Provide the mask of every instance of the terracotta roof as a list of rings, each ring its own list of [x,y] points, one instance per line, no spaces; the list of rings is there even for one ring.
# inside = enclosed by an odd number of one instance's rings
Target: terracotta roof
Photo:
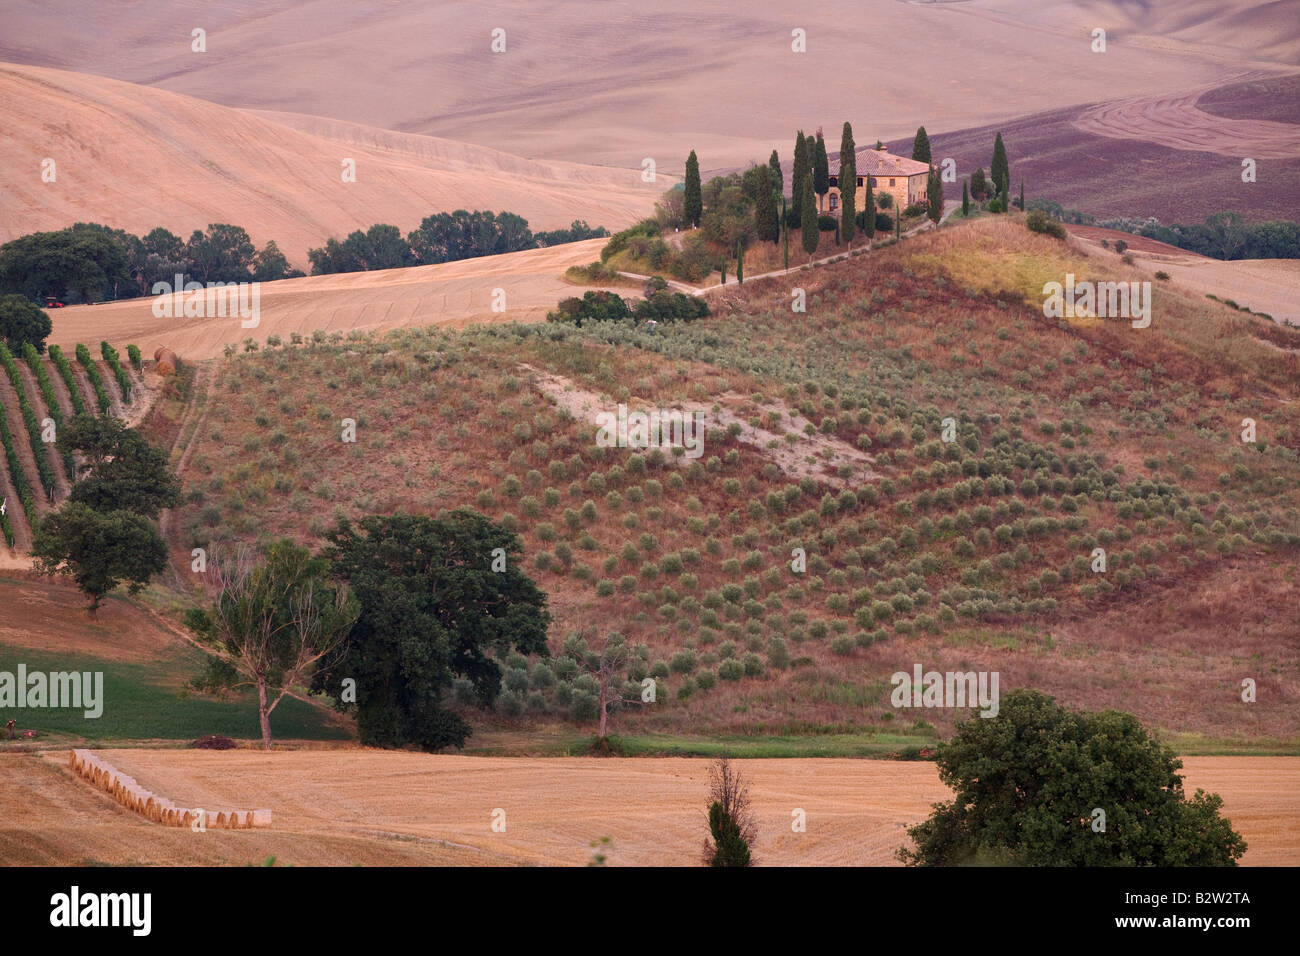
[[[886,176],[908,176],[928,173],[929,168],[926,164],[907,158],[901,157],[882,151],[867,148],[856,152],[857,175]],[[829,163],[829,175],[838,176],[840,164],[837,158]]]

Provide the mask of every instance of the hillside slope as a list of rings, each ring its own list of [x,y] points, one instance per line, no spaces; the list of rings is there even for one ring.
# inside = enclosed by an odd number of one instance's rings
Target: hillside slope
[[[649,331],[623,326],[488,325],[456,333],[416,327],[381,338],[266,350],[216,363],[210,409],[184,476],[187,499],[169,527],[176,553],[211,542],[288,536],[316,544],[340,517],[472,506],[520,531],[527,567],[551,596],[553,650],[573,632],[594,640],[614,628],[642,647],[638,672],[656,671],[666,683],[658,707],[616,718],[626,728],[700,732],[883,732],[897,716],[888,704],[889,674],[917,663],[1000,670],[1004,688],[1033,685],[1081,706],[1121,706],[1167,729],[1238,741],[1291,741],[1298,733],[1295,557],[1300,540],[1296,419],[1297,333],[1160,284],[1149,329],[1095,319],[1045,320],[1041,288],[1048,279],[1139,277],[1112,255],[1038,236],[999,216],[964,224],[818,269],[713,292],[714,318]],[[591,412],[620,404],[701,411],[709,428],[700,459],[599,447]],[[588,687],[542,662],[512,662],[505,716],[581,715]],[[1233,690],[1245,675],[1269,689],[1246,711]],[[953,715],[927,710],[909,726],[948,728]],[[1243,416],[1257,420],[1261,443],[1244,446],[1237,435]],[[806,290],[808,313],[790,312],[792,286]],[[340,443],[342,418],[357,421],[357,442]],[[1108,571],[1089,570],[1097,546],[1111,555]],[[956,425],[955,443],[940,440],[945,416]],[[796,547],[807,552],[806,571],[791,566]]]
[[[0,181],[0,242],[37,230],[62,228],[80,220],[98,222],[140,234],[162,225],[183,238],[215,221],[242,225],[259,247],[272,238],[293,264],[305,268],[307,248],[381,221],[408,232],[431,213],[461,208],[511,211],[525,217],[534,230],[566,227],[576,218],[617,230],[651,212],[655,198],[672,182],[642,183],[638,171],[606,169],[556,161],[530,161],[489,148],[341,124],[320,124],[305,132],[256,113],[232,109],[184,95],[84,74],[0,63],[0,102],[5,105],[5,135],[0,140],[0,165],[15,172]],[[41,163],[46,157],[55,160],[56,182],[42,182]],[[342,182],[342,159],[356,160],[356,182]]]
[[[790,150],[795,128],[835,130],[848,117],[862,140],[911,134],[921,122],[935,132],[1106,98],[1179,91],[1252,69],[1300,65],[1300,28],[1288,4],[1247,0],[1141,3],[1118,0],[975,0],[959,3],[876,3],[867,17],[859,0],[831,0],[792,12],[787,4],[669,0],[645,7],[626,2],[591,3],[568,0],[541,5],[335,4],[317,0],[281,0],[216,8],[201,4],[136,5],[126,17],[117,6],[52,0],[7,11],[0,58],[106,75],[242,108],[282,110],[446,137],[516,153],[638,169],[644,156],[656,157],[662,170],[680,173],[687,152],[695,147],[705,168],[765,159],[775,143]],[[207,30],[207,52],[192,53],[189,36],[195,27]],[[1091,30],[1108,29],[1107,53],[1091,52]],[[790,51],[795,28],[806,31],[806,55]],[[506,52],[491,53],[492,30],[505,30]],[[56,31],[62,42],[53,48],[43,40]]]

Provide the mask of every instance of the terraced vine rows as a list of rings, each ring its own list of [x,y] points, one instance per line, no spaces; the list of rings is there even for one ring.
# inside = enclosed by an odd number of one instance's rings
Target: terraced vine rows
[[[60,456],[52,443],[44,441],[48,421],[53,421],[55,432],[75,414],[106,412],[124,417],[135,385],[142,381],[141,372],[131,364],[120,364],[115,350],[101,346],[106,361],[96,363],[85,346],[78,346],[78,361],[70,362],[57,346],[50,347],[48,356],[40,356],[30,347],[15,355],[0,343],[0,447],[0,499],[5,500],[5,513],[0,516],[0,538],[17,553],[30,551],[35,523],[70,493],[76,466],[72,456]]]

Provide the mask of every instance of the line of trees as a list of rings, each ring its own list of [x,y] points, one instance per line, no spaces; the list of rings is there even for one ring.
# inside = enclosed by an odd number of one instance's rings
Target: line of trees
[[[97,302],[151,295],[154,282],[174,283],[176,274],[185,275],[186,281],[213,282],[269,281],[304,274],[291,268],[273,239],[259,251],[242,227],[218,223],[210,224],[206,230],[195,230],[187,241],[160,227],[141,237],[96,223],[78,223],[66,229],[25,235],[0,246],[0,294],[19,294],[42,306],[48,297],[71,304]]]
[[[569,228],[533,233],[525,218],[509,212],[469,211],[461,209],[450,213],[440,212],[426,217],[419,226],[404,237],[396,226],[375,223],[366,231],[356,230],[342,240],[331,237],[323,247],[310,249],[308,253],[313,275],[375,270],[433,264],[512,252],[607,236],[609,232],[602,227],[591,228],[585,221],[575,219]]]

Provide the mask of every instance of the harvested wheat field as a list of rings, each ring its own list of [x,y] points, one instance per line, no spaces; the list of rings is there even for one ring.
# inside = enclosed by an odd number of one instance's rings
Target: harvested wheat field
[[[691,865],[698,861],[710,761],[699,759],[486,758],[371,751],[187,751],[109,750],[95,752],[141,784],[182,803],[215,808],[256,804],[274,811],[272,830],[196,834],[147,824],[73,776],[66,768],[66,752],[0,757],[10,796],[0,839],[0,860],[11,863],[243,863],[272,856],[298,864],[495,864],[582,865],[591,858],[593,840],[612,839],[602,850],[612,865]],[[926,817],[931,804],[949,796],[932,763],[836,759],[742,760],[760,827],[755,856],[765,865],[892,865],[906,826]],[[1206,787],[1224,796],[1226,814],[1250,845],[1245,864],[1280,865],[1300,862],[1300,758],[1186,758],[1186,788]],[[791,832],[792,810],[806,811],[807,832]],[[505,811],[505,832],[492,832],[495,810]]]
[[[78,221],[94,221],[142,235],[161,225],[183,238],[213,222],[243,226],[258,247],[273,239],[292,265],[306,269],[308,249],[375,223],[389,223],[406,234],[430,214],[462,208],[513,212],[526,218],[534,231],[566,227],[576,218],[617,230],[650,213],[659,194],[671,181],[645,184],[637,172],[562,161],[534,161],[487,147],[351,124],[231,109],[205,100],[86,74],[0,63],[0,101],[5,104],[5,136],[0,141],[0,165],[16,172],[0,181],[0,243],[33,231],[64,228]],[[343,160],[355,161],[355,181],[343,181]],[[41,162],[53,160],[54,181],[43,181]]]
[[[286,341],[293,331],[308,337],[314,332],[386,331],[402,327],[436,325],[458,328],[477,322],[539,321],[560,299],[584,292],[561,278],[568,267],[597,260],[606,239],[594,239],[546,248],[426,266],[285,279],[260,285],[260,321],[255,328],[244,329],[240,317],[155,318],[152,296],[52,311],[53,330],[49,341],[71,351],[77,343],[104,339],[138,345],[145,355],[152,355],[158,346],[167,346],[189,361],[219,357],[224,346],[251,337],[262,343],[273,333]],[[495,289],[505,290],[505,312],[493,312]]]

